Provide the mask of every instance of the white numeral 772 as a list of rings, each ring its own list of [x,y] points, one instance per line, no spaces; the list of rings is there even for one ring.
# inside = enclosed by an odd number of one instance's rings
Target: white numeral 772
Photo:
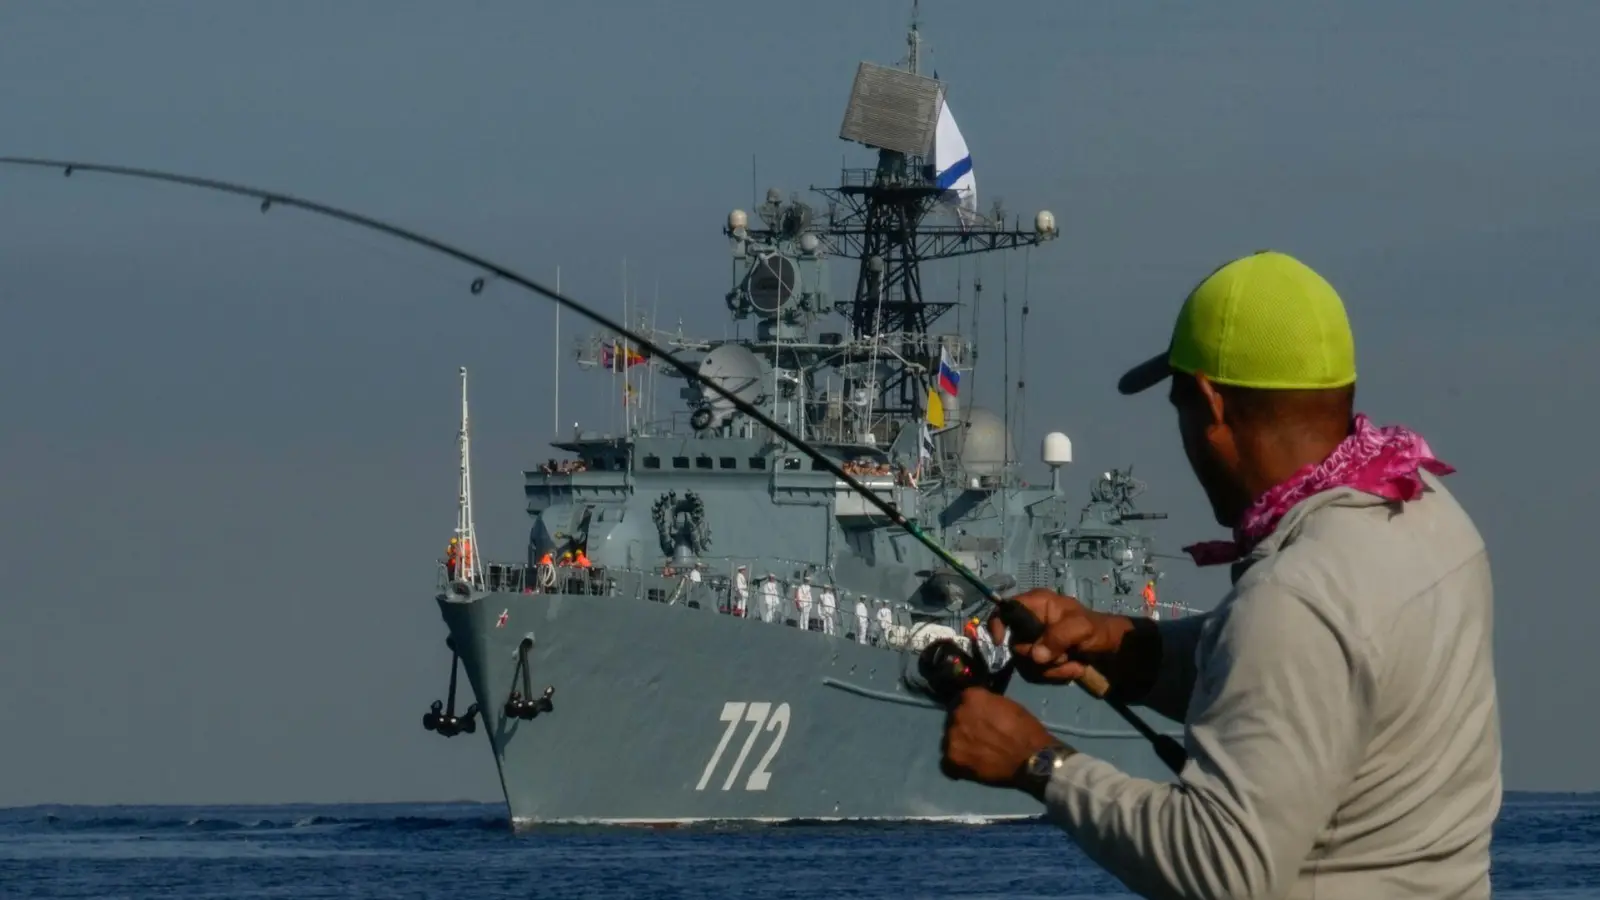
[[[721,787],[724,792],[732,788],[755,743],[764,722],[766,732],[777,732],[772,742],[745,783],[744,789],[748,791],[765,791],[772,775],[766,770],[778,752],[786,735],[790,717],[790,706],[781,702],[774,711],[771,702],[726,702],[719,718],[727,725],[695,788],[696,792],[704,790],[741,721],[753,723],[749,733],[742,745]]]

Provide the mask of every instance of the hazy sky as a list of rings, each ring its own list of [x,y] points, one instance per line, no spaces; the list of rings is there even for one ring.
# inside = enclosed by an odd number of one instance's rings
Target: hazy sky
[[[478,527],[492,556],[519,557],[527,534],[520,471],[552,454],[551,306],[502,288],[471,297],[468,269],[292,210],[260,215],[249,201],[112,179],[0,170],[0,559],[9,589],[0,604],[0,804],[500,798],[482,737],[444,741],[418,727],[427,703],[443,693],[447,661],[432,572],[454,518],[456,366],[472,367]],[[1115,376],[1164,344],[1182,294],[1218,262],[1266,246],[1300,255],[1343,292],[1357,333],[1362,410],[1419,429],[1459,472],[1448,481],[1488,537],[1498,589],[1497,646],[1508,787],[1599,789],[1594,691],[1600,606],[1585,559],[1594,549],[1596,397],[1600,392],[1600,61],[1600,5],[1584,3],[1095,4],[924,0],[924,37],[974,155],[980,203],[1054,210],[1064,237],[1030,255],[1027,412],[1016,446],[1031,460],[1045,430],[1072,434],[1080,463],[1066,477],[1079,498],[1096,470],[1130,462],[1148,482],[1167,546],[1215,535],[1162,396],[1118,397]],[[619,312],[623,258],[669,321],[721,335],[730,261],[720,229],[730,208],[750,206],[752,153],[760,186],[804,191],[871,157],[836,137],[856,62],[900,58],[908,1],[661,4],[612,2],[206,3],[4,3],[0,16],[0,154],[54,155],[243,180],[391,217],[506,262]],[[560,419],[603,428],[615,399],[603,376],[567,369]],[[1226,586],[1223,573],[1174,571],[1172,591],[1209,606]],[[1000,396],[993,365],[974,378],[980,398]],[[1008,272],[1015,312],[1026,268],[1019,253]],[[982,330],[988,361],[1000,359],[998,322]],[[992,257],[983,276],[998,299],[1002,264]]]

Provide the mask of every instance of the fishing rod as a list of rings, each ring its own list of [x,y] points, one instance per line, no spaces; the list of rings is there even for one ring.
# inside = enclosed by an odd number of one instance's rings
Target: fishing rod
[[[890,503],[862,484],[835,462],[747,402],[664,349],[604,315],[506,267],[436,239],[372,217],[295,196],[231,182],[144,168],[29,157],[0,157],[0,165],[58,169],[67,177],[82,171],[181,185],[259,200],[262,214],[275,205],[297,208],[388,235],[459,260],[544,297],[641,347],[649,354],[753,418],[843,482],[884,514],[893,524],[905,530],[991,602],[999,618],[1023,644],[1035,642],[1043,635],[1044,627],[1026,607],[989,586]],[[1185,751],[1172,737],[1156,732],[1125,704],[1110,695],[1111,685],[1101,673],[1088,666],[1076,683],[1109,706],[1153,746],[1158,756],[1175,772],[1181,770]],[[963,687],[980,685],[989,674],[971,665],[971,657],[964,660],[946,655],[945,683]],[[470,282],[470,292],[479,295],[488,284],[482,275]]]

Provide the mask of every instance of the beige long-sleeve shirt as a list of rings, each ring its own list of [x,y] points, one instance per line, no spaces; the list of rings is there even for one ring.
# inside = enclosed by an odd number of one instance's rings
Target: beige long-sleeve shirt
[[[1430,492],[1402,507],[1344,488],[1307,498],[1252,555],[1253,562],[1217,608],[1204,616],[1161,625],[1164,665],[1145,705],[1184,721],[1189,762],[1173,784],[1130,778],[1105,761],[1077,753],[1060,768],[1045,792],[1048,813],[1092,858],[1134,891],[1151,898],[1488,898],[1490,830],[1499,810],[1501,749],[1492,654],[1492,589],[1486,549],[1470,519],[1436,478],[1425,476]]]

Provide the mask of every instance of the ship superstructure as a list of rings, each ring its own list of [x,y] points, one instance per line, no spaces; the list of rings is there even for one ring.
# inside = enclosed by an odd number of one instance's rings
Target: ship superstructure
[[[679,377],[678,407],[659,415],[654,403],[675,373],[618,335],[581,339],[577,363],[620,380],[624,423],[610,434],[579,428],[551,445],[563,454],[524,474],[531,529],[526,560],[479,562],[472,532],[464,370],[459,538],[470,540],[471,562],[441,563],[438,602],[476,705],[464,716],[454,686],[426,725],[446,735],[482,728],[488,738],[514,822],[998,817],[1037,814],[1026,799],[945,780],[936,767],[943,713],[906,681],[926,643],[948,637],[998,655],[969,625],[985,615],[983,597],[841,481],[713,393]],[[1155,557],[1133,501],[1143,486],[1122,470],[1094,479],[1087,502],[1068,498],[1059,471],[1072,460],[1071,441],[1058,431],[1043,441],[1050,485],[1026,484],[1010,437],[1011,402],[998,413],[970,402],[976,346],[951,315],[958,303],[924,296],[925,262],[1043,245],[1059,236],[1053,215],[1040,211],[1024,229],[997,205],[979,213],[971,156],[950,112],[944,83],[919,72],[920,37],[913,23],[905,65],[860,64],[839,135],[876,155],[872,167],[847,169],[816,206],[772,190],[752,213],[734,209],[724,229],[737,269],[725,301],[736,334],[712,340],[647,328],[651,339],[823,451],[916,522],[999,590],[1051,587],[1099,608],[1154,613]],[[1080,692],[1014,682],[1007,691],[1076,745],[1156,778],[1164,772],[1147,746],[1110,712]],[[844,258],[857,264],[851,296],[831,295],[827,266]],[[974,284],[973,322],[985,322],[980,285]]]

